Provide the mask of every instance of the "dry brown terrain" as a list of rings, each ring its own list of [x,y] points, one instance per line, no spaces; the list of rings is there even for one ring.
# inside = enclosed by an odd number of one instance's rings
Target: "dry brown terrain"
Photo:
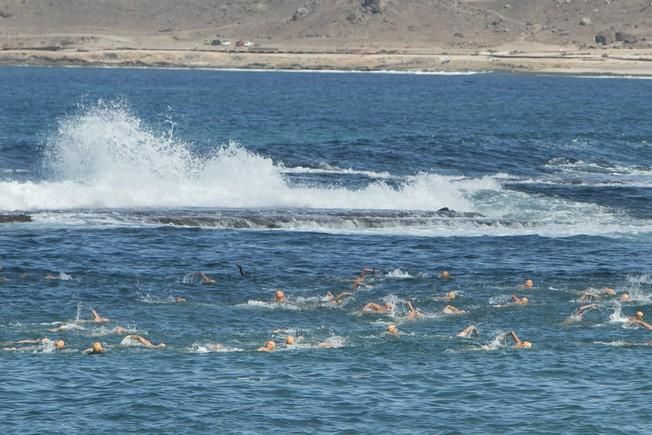
[[[652,74],[652,1],[648,0],[244,0],[217,1],[213,0],[0,0],[0,63],[19,64],[88,64],[166,66],[269,68],[443,70],[504,70],[636,74]],[[210,45],[211,40],[231,40],[230,46]],[[251,47],[236,47],[236,41],[252,41]]]

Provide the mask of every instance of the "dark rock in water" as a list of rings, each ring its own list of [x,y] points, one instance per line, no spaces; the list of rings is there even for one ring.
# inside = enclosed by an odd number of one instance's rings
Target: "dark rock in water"
[[[634,35],[624,32],[616,32],[615,35],[615,40],[618,41],[626,43],[631,44],[638,42],[638,37]]]
[[[608,45],[613,43],[614,41],[614,37],[612,32],[606,31],[601,31],[596,34],[594,38],[596,43],[603,45]]]
[[[454,218],[456,217],[475,218],[486,217],[482,214],[477,212],[459,212],[452,210],[447,207],[444,207],[437,210],[436,214],[440,216],[450,217]]]
[[[374,14],[382,14],[386,7],[386,0],[361,0],[361,5],[364,11]]]
[[[32,220],[31,216],[23,214],[19,214],[15,215],[0,215],[0,223],[18,223],[31,222]]]

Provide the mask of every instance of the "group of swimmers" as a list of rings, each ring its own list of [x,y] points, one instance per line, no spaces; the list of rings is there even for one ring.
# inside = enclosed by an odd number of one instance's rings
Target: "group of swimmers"
[[[584,304],[578,308],[566,319],[566,323],[581,320],[586,313],[599,308],[599,302],[606,298],[615,298],[624,303],[631,299],[629,293],[623,292],[618,295],[614,289],[606,287],[598,291],[584,291],[577,301]],[[2,350],[9,351],[45,350],[60,351],[66,347],[64,340],[45,338],[25,339],[1,342]],[[340,305],[348,298],[354,297],[356,290],[372,287],[365,281],[368,275],[377,271],[365,267],[353,280],[350,291],[343,291],[336,294],[328,290],[323,300],[334,305]],[[166,347],[165,343],[155,344],[143,336],[134,334],[127,328],[116,326],[108,332],[124,336],[120,344],[124,346],[140,346],[152,349],[162,349]],[[512,341],[511,347],[515,349],[529,349],[533,347],[533,343],[521,339],[514,330],[496,335],[495,340],[503,342]],[[360,313],[390,314],[394,312],[397,304],[390,302],[383,303],[369,302],[360,307]],[[403,320],[417,320],[425,315],[413,305],[412,301],[404,300],[406,314]],[[630,324],[652,330],[652,325],[643,320],[644,316],[643,312],[637,311],[634,316],[627,319]],[[74,326],[78,323],[89,322],[96,324],[104,324],[110,322],[108,318],[101,316],[94,308],[89,311],[93,319],[86,321],[75,321]],[[528,305],[529,299],[525,296],[519,296],[512,294],[509,303],[493,305],[498,308],[508,305]],[[479,336],[479,329],[474,325],[469,325],[457,334],[456,337],[467,338]],[[95,342],[88,348],[81,351],[85,354],[102,354],[107,351],[101,342]],[[275,305],[288,303],[287,297],[282,289],[276,289],[273,298]],[[256,350],[263,352],[274,352],[279,346],[274,340],[269,340]],[[465,314],[466,310],[447,304],[442,309],[443,314]],[[216,280],[201,272],[195,274],[201,284],[208,285],[215,284]],[[439,301],[452,302],[457,298],[457,291],[450,291],[444,295],[434,298]],[[297,340],[302,338],[287,334],[282,343],[286,348],[297,345]],[[386,326],[386,334],[397,337],[401,335],[397,325],[393,323]],[[72,328],[70,323],[64,323],[50,330],[50,332],[61,332]],[[535,288],[533,280],[527,278],[520,288],[527,290]],[[450,280],[454,277],[445,270],[438,275],[443,280]],[[317,345],[321,348],[335,347],[331,341],[326,340]],[[61,279],[59,276],[48,274],[45,279]],[[185,298],[177,296],[173,302],[186,302]]]

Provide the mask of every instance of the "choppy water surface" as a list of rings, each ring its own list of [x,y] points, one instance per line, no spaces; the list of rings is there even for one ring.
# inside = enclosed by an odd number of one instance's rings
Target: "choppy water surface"
[[[0,70],[0,217],[30,221],[0,223],[0,339],[8,349],[12,340],[47,337],[66,340],[63,352],[41,345],[0,351],[0,425],[3,433],[137,432],[556,433],[644,433],[652,430],[649,411],[651,333],[626,321],[638,310],[652,318],[652,145],[652,81],[484,74],[468,76],[4,68]],[[617,297],[602,296],[583,318],[573,317],[584,291],[599,293],[604,286],[616,289]],[[374,268],[360,288],[338,305],[325,299],[326,292],[351,291],[352,281],[364,267]],[[167,345],[164,350],[127,346],[116,326]],[[513,330],[535,346],[519,351],[495,336]],[[394,303],[395,309],[385,315],[359,312],[366,302]],[[453,316],[442,313],[448,291],[458,292],[451,304],[467,312]],[[478,338],[460,339],[455,334],[471,323],[481,331]],[[97,340],[108,349],[101,357],[80,353]],[[91,307],[112,320],[105,324],[89,323]],[[419,320],[406,319],[408,299],[423,313]],[[255,352],[269,339],[279,345],[274,353]],[[530,298],[527,306],[509,305],[512,294]],[[272,302],[277,287],[289,295],[286,304]],[[401,329],[399,338],[383,332],[393,322]],[[215,278],[216,284],[202,285],[198,271]],[[293,348],[282,344],[288,334],[300,337]],[[442,269],[451,270],[454,280],[439,279]],[[534,279],[534,289],[522,288],[526,278]]]

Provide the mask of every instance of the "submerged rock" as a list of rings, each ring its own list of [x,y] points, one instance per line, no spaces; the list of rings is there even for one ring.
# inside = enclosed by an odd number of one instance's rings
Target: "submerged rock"
[[[32,220],[31,216],[23,214],[16,214],[12,215],[0,215],[0,223],[18,223],[31,222]]]

